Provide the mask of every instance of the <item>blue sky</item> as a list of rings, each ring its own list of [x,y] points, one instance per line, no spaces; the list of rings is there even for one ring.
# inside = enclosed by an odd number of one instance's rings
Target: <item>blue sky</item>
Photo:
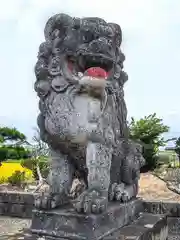
[[[36,125],[36,117],[38,112],[37,105],[37,98],[33,88],[35,78],[33,70],[36,59],[38,47],[43,40],[43,30],[45,23],[50,16],[57,13],[64,12],[74,16],[96,16],[104,18],[105,20],[118,23],[121,27],[123,32],[123,50],[126,56],[125,69],[130,77],[125,88],[125,97],[128,109],[128,116],[133,116],[137,119],[154,112],[164,119],[164,122],[171,127],[171,136],[180,134],[180,76],[179,72],[180,58],[180,0],[113,0],[109,1],[101,0],[93,0],[89,1],[83,0],[7,0],[1,2],[0,15],[0,23],[1,27],[0,36],[1,41],[0,48],[0,61],[1,71],[0,84],[1,88],[0,101],[0,124],[14,126],[25,133],[31,138],[33,132],[32,128]]]

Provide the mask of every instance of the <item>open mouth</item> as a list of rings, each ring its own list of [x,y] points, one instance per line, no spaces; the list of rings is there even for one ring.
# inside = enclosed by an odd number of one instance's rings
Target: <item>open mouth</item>
[[[111,71],[113,68],[113,62],[112,60],[107,58],[103,55],[96,55],[92,54],[94,55],[82,55],[76,58],[74,58],[71,56],[70,55],[67,59],[68,63],[68,67],[70,71],[74,74],[80,73],[83,75],[89,70],[87,69],[97,68],[101,69],[106,73],[106,77],[108,77],[110,75]]]

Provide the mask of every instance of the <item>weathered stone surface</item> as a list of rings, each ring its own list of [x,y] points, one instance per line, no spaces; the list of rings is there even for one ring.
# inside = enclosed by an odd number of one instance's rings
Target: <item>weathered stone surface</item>
[[[168,202],[152,201],[143,201],[143,203],[145,211],[150,213],[157,214],[165,214],[170,217],[180,217],[180,204],[177,202]]]
[[[114,203],[110,203],[108,207],[107,211],[101,214],[97,215],[89,214],[91,215],[79,214],[76,213],[73,208],[69,208],[69,205],[65,208],[55,210],[45,211],[33,210],[32,228],[31,226],[32,233],[48,236],[59,237],[71,239],[103,239],[107,235],[119,228],[133,221],[138,217],[139,213],[143,211],[143,206],[141,200],[136,199],[124,204]]]
[[[18,240],[22,239],[27,240],[55,240],[51,237],[45,237],[32,234],[31,233],[30,229],[27,228],[31,226],[31,220],[25,219],[16,218],[2,217],[1,215],[0,220],[0,239],[9,240]],[[169,231],[168,236],[168,240],[180,240],[180,218],[170,217],[168,219],[168,229]],[[120,231],[127,227],[125,227],[120,230],[116,231],[113,235],[110,235],[103,240],[122,240],[120,237],[122,232]],[[142,233],[141,237],[137,240],[143,239],[141,240],[149,240],[145,234],[146,233],[141,230],[152,230],[148,228],[144,229],[142,229],[142,224],[139,228],[137,225],[137,227],[140,231],[139,232],[140,235]],[[135,236],[136,230],[133,229],[133,233],[135,234],[131,236],[131,237]],[[65,238],[61,238],[61,240],[65,240]],[[135,225],[136,226],[138,221],[137,222],[136,220]],[[136,240],[133,238],[129,239],[132,240]],[[127,240],[124,236],[124,240]],[[130,233],[131,230],[127,232]],[[152,238],[149,239],[152,240]]]
[[[108,236],[103,240],[152,240],[156,239],[161,240],[167,240],[168,232],[167,217],[163,215],[159,215],[147,214],[142,213],[139,218],[129,225],[122,228],[110,236]]]
[[[133,225],[123,228],[121,232],[120,230],[120,235],[119,239],[122,240],[131,240],[133,235],[134,239],[135,240],[135,239],[140,240],[151,240],[156,239],[163,240],[167,240],[168,235],[168,231],[167,218],[164,216],[155,215],[147,214],[143,214],[141,218],[136,222]]]
[[[174,239],[178,239],[176,238],[178,235],[180,240],[180,218],[173,217],[169,217],[168,220],[169,231],[169,235],[171,238],[174,237]]]
[[[93,17],[81,18],[82,19],[72,17],[66,14],[56,14],[49,19],[46,24],[44,29],[45,41],[39,47],[38,59],[35,68],[36,81],[34,88],[39,98],[39,107],[40,113],[37,120],[41,139],[48,144],[51,161],[48,179],[49,187],[49,191],[46,192],[46,196],[39,194],[35,201],[35,206],[40,209],[50,209],[58,207],[68,200],[72,182],[76,176],[83,181],[86,186],[79,195],[74,206],[77,212],[88,213],[100,213],[106,210],[109,201],[126,202],[137,196],[138,190],[138,182],[140,174],[140,169],[145,161],[142,155],[142,147],[138,144],[130,140],[128,131],[127,120],[127,111],[124,99],[124,85],[128,78],[126,73],[123,70],[123,64],[125,57],[121,50],[122,34],[121,27],[117,24],[113,23],[109,23],[102,19]]]
[[[34,195],[32,193],[18,192],[13,192],[10,191],[6,192],[0,192],[0,203],[10,203],[14,204],[14,203],[18,204],[22,204],[26,205],[24,204],[31,205],[34,201]]]
[[[0,192],[0,215],[11,216],[15,217],[30,218],[32,217],[32,210],[34,207],[34,196],[32,193],[16,192]]]
[[[32,209],[34,209],[34,206],[32,205],[15,204],[7,203],[0,203],[0,215],[10,216],[13,217],[30,218],[32,217]]]

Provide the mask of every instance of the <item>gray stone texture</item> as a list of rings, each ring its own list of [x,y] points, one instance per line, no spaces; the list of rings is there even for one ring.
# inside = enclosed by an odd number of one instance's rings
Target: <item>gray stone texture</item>
[[[151,214],[141,213],[139,218],[127,226],[124,227],[117,231],[113,234],[112,235],[105,238],[104,240],[152,240],[156,239],[160,240],[167,240],[168,232],[167,218],[163,215],[155,215]]]
[[[58,237],[61,238],[65,237],[69,239],[103,239],[112,232],[130,223],[138,217],[139,213],[143,211],[143,207],[142,203],[138,198],[127,203],[122,204],[116,203],[110,203],[106,212],[96,215],[92,214],[88,215],[82,214],[77,214],[73,208],[68,207],[56,210],[44,211],[34,210],[31,229],[33,233],[48,236]]]
[[[11,216],[15,217],[30,218],[32,217],[32,210],[34,207],[34,196],[32,193],[14,192],[0,192],[0,215]]]
[[[175,240],[176,240],[180,239],[180,218],[173,217],[169,217],[168,220],[169,233],[168,234],[170,239]]]
[[[5,240],[18,240],[22,239],[29,240],[52,240],[52,237],[41,237],[33,234],[32,236],[31,232],[27,229],[30,227],[31,221],[31,220],[16,218],[2,217],[1,215],[0,220],[0,239]],[[152,228],[148,228],[148,226],[146,226],[146,228],[143,227],[144,225],[141,220],[138,224],[138,220],[131,224],[131,226],[133,230],[127,228],[130,226],[125,227],[120,230],[119,230],[105,238],[104,240],[124,240],[130,238],[130,240],[136,240],[134,239],[143,240],[149,240],[147,237],[148,234],[145,234],[149,231],[152,232],[153,230]],[[168,221],[168,240],[180,240],[180,219],[174,217],[170,218],[169,216]],[[159,214],[158,216],[154,217],[154,220],[153,225],[157,223],[159,218],[161,218]],[[152,214],[151,217],[151,222],[147,215],[149,214],[142,214],[141,217],[142,217],[146,216],[148,220],[148,223],[152,223]],[[122,233],[124,234],[123,239],[122,237]],[[129,234],[132,232],[132,235]],[[163,216],[162,219],[164,219],[164,217]],[[63,238],[60,239],[63,240]],[[150,240],[152,239],[151,237]]]
[[[169,217],[180,217],[180,203],[176,202],[168,202],[152,201],[143,201],[144,207],[144,211],[149,213],[158,214],[165,214]]]
[[[39,98],[39,107],[40,113],[37,120],[42,140],[46,142],[49,146],[51,163],[50,172],[48,177],[49,191],[38,196],[35,201],[35,206],[40,209],[50,209],[55,208],[68,202],[69,198],[68,194],[73,180],[76,176],[86,184],[86,189],[81,192],[74,205],[77,212],[92,213],[100,213],[106,210],[109,201],[127,202],[137,195],[138,189],[138,182],[140,171],[140,167],[145,163],[141,153],[141,146],[129,140],[127,121],[127,111],[124,99],[124,84],[128,79],[127,75],[123,70],[123,64],[125,57],[121,50],[122,34],[120,26],[114,23],[108,23],[102,19],[98,18],[73,18],[65,14],[56,14],[47,21],[44,31],[45,41],[39,46],[38,60],[35,67],[36,82],[35,83],[35,90]]]

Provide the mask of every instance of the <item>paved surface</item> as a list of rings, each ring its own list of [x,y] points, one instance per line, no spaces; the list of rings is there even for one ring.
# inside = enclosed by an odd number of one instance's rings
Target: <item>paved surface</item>
[[[31,220],[16,218],[4,217],[0,216],[0,240],[24,240],[22,239],[29,240],[42,240],[46,239],[42,237],[32,237],[28,229],[29,228],[31,224]],[[168,240],[180,240],[180,218],[176,218],[176,219],[169,220],[169,235]]]
[[[3,217],[1,215],[0,220],[0,240],[12,240],[25,239],[23,238],[22,237],[22,232],[25,229],[29,228],[31,224],[31,220],[17,218]]]

